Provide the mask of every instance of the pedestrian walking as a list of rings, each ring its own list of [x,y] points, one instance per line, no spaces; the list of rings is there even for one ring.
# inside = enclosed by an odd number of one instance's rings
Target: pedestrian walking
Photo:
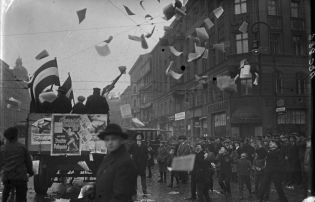
[[[260,201],[263,201],[266,194],[269,189],[271,183],[272,181],[274,185],[279,196],[281,202],[286,202],[288,201],[283,190],[281,183],[282,179],[281,175],[280,175],[283,170],[283,165],[284,159],[282,154],[279,148],[279,144],[274,141],[270,141],[269,145],[269,149],[268,153],[266,157],[266,166],[264,170],[264,181],[262,185],[262,189],[260,195]]]
[[[231,190],[230,181],[232,172],[231,163],[232,165],[232,160],[229,153],[228,152],[225,148],[226,147],[221,147],[217,156],[217,159],[216,159],[218,163],[217,168],[218,166],[219,172],[218,170],[219,179],[218,179],[220,187],[222,188],[222,193],[228,195],[226,196],[231,196]]]
[[[147,163],[148,173],[148,178],[152,178],[152,168],[154,165],[154,152],[152,147],[149,141],[147,145],[148,155]]]
[[[158,148],[157,161],[159,166],[160,178],[158,182],[161,183],[166,183],[166,179],[167,165],[168,151],[166,146],[164,142],[160,142],[160,147]]]
[[[205,154],[201,145],[202,144],[197,144],[196,147],[196,151],[195,149],[196,154],[194,168],[192,174],[193,177],[194,175],[194,179],[196,184],[196,189],[198,197],[199,202],[210,202],[210,198],[208,190],[209,190],[210,179],[209,178],[210,174],[209,163],[205,158]],[[193,187],[190,188],[193,190]]]
[[[245,184],[247,188],[249,193],[249,197],[251,198],[252,191],[251,188],[250,175],[252,166],[250,161],[247,159],[247,155],[246,153],[242,153],[240,159],[237,160],[237,171],[238,175],[239,189],[240,199],[242,199],[244,198],[243,193],[243,188]]]
[[[136,167],[127,150],[124,144],[124,140],[128,138],[127,134],[123,132],[120,126],[115,124],[109,124],[103,132],[98,135],[100,139],[104,140],[108,153],[103,160],[98,169],[96,177],[96,183],[87,185],[82,188],[83,196],[89,198],[94,202],[114,201],[117,202],[133,202],[137,193],[136,189],[137,177],[137,171]]]
[[[142,138],[141,134],[138,134],[136,137],[136,144],[133,144],[130,149],[129,152],[130,153],[133,160],[134,161],[138,172],[137,172],[141,179],[141,183],[143,194],[145,195],[147,194],[146,175],[146,169],[148,156],[148,152],[147,148],[142,142]]]
[[[178,173],[176,171],[172,171],[171,169],[170,174],[170,184],[167,186],[171,188],[173,187],[174,177],[176,181],[176,187],[180,186],[179,185]],[[172,166],[172,162],[174,157],[175,157],[175,148],[173,147],[171,147],[167,160],[167,166],[170,167]]]
[[[2,180],[4,187],[2,197],[2,202],[7,202],[9,197],[10,193],[15,190],[16,196],[16,201],[21,202],[27,202],[27,189],[28,191],[27,185],[28,177],[34,175],[32,162],[31,157],[28,151],[25,146],[17,142],[18,133],[18,129],[16,127],[12,127],[5,130],[4,136],[8,142],[0,148],[0,173],[2,170]]]

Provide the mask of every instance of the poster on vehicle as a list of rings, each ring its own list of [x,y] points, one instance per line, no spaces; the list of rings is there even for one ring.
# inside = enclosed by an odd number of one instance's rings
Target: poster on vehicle
[[[31,128],[30,135],[30,141],[31,145],[47,145],[51,143],[51,117],[42,117],[38,115],[35,117],[34,113],[32,117],[31,116],[31,121],[30,130]]]
[[[80,155],[82,151],[87,151],[93,153],[106,153],[105,142],[98,138],[99,132],[105,130],[107,123],[107,115],[103,114],[85,114],[81,115],[65,114],[53,114],[52,118],[51,131],[51,155]]]
[[[52,117],[52,131],[51,154],[52,156],[63,155],[81,155],[81,141],[79,133],[81,128],[80,121],[80,115],[73,115],[69,114],[65,115],[54,114]]]

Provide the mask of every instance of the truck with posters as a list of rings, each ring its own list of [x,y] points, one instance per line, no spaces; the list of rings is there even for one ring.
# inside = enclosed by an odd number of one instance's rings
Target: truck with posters
[[[46,194],[49,187],[55,182],[62,182],[66,179],[78,177],[82,177],[86,181],[94,181],[97,168],[106,153],[105,143],[96,136],[100,131],[105,129],[108,123],[108,116],[105,114],[44,114],[32,113],[28,115],[27,127],[28,133],[26,143],[28,149],[32,155],[35,173],[34,178],[34,188],[36,193],[41,194]]]

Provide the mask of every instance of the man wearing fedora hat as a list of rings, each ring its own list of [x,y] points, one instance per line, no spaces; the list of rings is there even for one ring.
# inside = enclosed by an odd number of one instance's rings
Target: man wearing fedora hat
[[[95,184],[87,185],[82,188],[83,196],[91,198],[96,202],[112,201],[119,202],[133,202],[133,197],[137,194],[136,190],[137,176],[137,172],[136,167],[129,154],[124,144],[124,140],[128,138],[127,134],[123,132],[120,126],[116,124],[109,124],[104,131],[97,136],[104,141],[107,149],[107,154],[100,165],[97,172],[96,176],[96,180]]]
[[[58,91],[58,95],[56,99],[52,102],[52,113],[70,113],[72,109],[72,105],[70,100],[66,95],[66,91],[63,87],[59,87],[57,91]]]
[[[72,113],[77,114],[86,114],[87,112],[85,105],[83,103],[85,99],[85,97],[83,96],[79,96],[78,99],[78,103],[77,103],[73,106]]]

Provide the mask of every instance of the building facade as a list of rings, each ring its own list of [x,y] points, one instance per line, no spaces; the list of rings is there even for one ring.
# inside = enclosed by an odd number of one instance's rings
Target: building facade
[[[3,138],[3,133],[5,129],[12,126],[21,125],[25,125],[27,117],[29,112],[30,98],[28,90],[26,84],[22,81],[28,79],[28,74],[26,69],[22,65],[22,61],[20,57],[16,61],[16,66],[12,69],[10,69],[8,64],[1,60],[0,61],[0,113],[0,138]],[[8,107],[8,101],[11,97],[21,102],[21,105],[18,107]]]
[[[151,52],[152,96],[153,116],[151,120],[151,125],[158,128],[174,131],[174,135],[185,135],[193,137],[226,136],[241,137],[297,133],[301,135],[310,134],[310,84],[308,74],[307,38],[310,33],[310,0],[212,0],[191,0],[186,3],[186,16],[175,19],[171,26],[171,30],[166,32],[164,36]],[[254,77],[236,80],[237,92],[222,91],[218,89],[215,83],[215,78],[224,75],[235,77],[239,72],[240,63],[243,59],[247,59],[252,69],[259,75],[258,85],[253,85]],[[194,35],[195,28],[204,26],[203,22],[208,16],[214,25],[208,32],[209,40],[204,43],[194,41],[189,36]],[[194,51],[194,43],[208,49],[208,57],[199,59],[190,63],[187,62],[187,55]],[[165,75],[165,71],[170,61],[174,61],[174,71],[184,73],[181,79],[177,80]],[[195,79],[195,75],[208,75],[208,85],[201,86]],[[165,40],[179,51],[184,51],[178,58],[170,53]],[[221,6],[225,10],[219,19],[214,16],[212,11]],[[242,33],[238,30],[244,22],[248,23],[247,32]],[[213,48],[215,44],[224,44],[224,51]],[[131,84],[138,81],[131,78]]]

